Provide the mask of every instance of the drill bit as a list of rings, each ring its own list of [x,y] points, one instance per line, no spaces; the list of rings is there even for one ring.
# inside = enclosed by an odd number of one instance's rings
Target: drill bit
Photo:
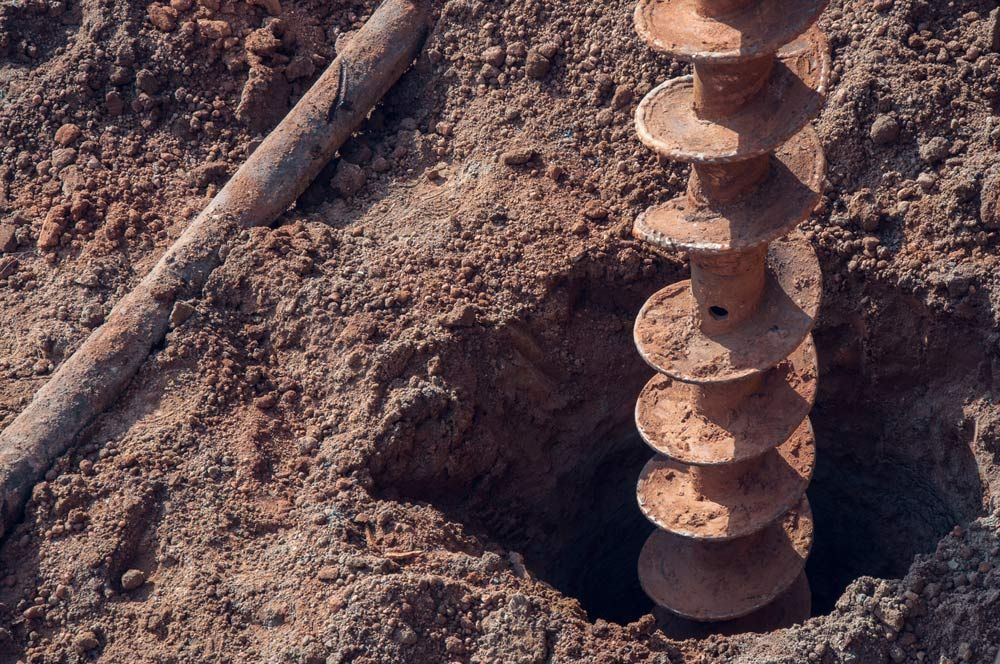
[[[811,335],[822,291],[819,263],[808,241],[792,232],[818,204],[826,166],[819,138],[809,124],[821,109],[830,75],[829,45],[814,24],[828,0],[640,0],[634,16],[637,33],[656,51],[693,63],[693,75],[667,81],[652,90],[637,107],[635,123],[640,140],[661,157],[692,164],[687,193],[638,216],[632,233],[645,242],[689,254],[691,278],[658,291],[645,303],[635,324],[634,339],[642,358],[659,373],[642,390],[635,411],[640,436],[658,453],[642,470],[637,489],[640,509],[657,528],[645,543],[637,566],[642,587],[658,606],[661,622],[693,629],[699,623],[713,623],[715,632],[772,629],[804,620],[810,614],[810,593],[803,569],[812,543],[813,521],[805,491],[815,466],[815,440],[808,416],[816,394],[817,360]]]

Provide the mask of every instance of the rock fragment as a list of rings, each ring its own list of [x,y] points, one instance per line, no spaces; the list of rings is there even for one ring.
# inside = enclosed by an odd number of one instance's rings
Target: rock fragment
[[[947,139],[940,137],[934,137],[919,145],[919,156],[925,163],[934,164],[941,161],[947,157],[950,149],[950,145]]]
[[[77,157],[77,151],[72,148],[60,148],[52,152],[51,164],[54,169],[61,169],[75,162]]]
[[[583,206],[581,213],[586,218],[593,221],[600,221],[606,219],[610,212],[597,200],[592,200]]]
[[[137,589],[146,583],[146,576],[143,571],[136,569],[129,569],[121,576],[121,586],[126,591],[131,591]]]
[[[68,123],[61,126],[56,132],[55,139],[58,144],[63,147],[67,147],[71,145],[79,139],[82,133],[80,129],[76,124]]]
[[[883,114],[878,116],[873,123],[870,132],[870,137],[876,145],[887,145],[895,142],[899,135],[900,129],[899,125],[896,119],[892,116]]]
[[[873,194],[869,189],[865,188],[858,191],[848,199],[847,206],[848,215],[852,221],[859,225],[864,231],[871,232],[875,231],[878,227],[880,219],[880,214],[876,200]]]
[[[14,251],[17,246],[17,241],[14,224],[4,223],[0,225],[0,253],[8,253]]]
[[[494,46],[485,50],[483,54],[483,61],[497,68],[499,68],[503,66],[506,60],[506,52],[504,48],[499,46]]]
[[[69,207],[65,205],[57,205],[50,209],[42,225],[38,240],[38,246],[43,249],[49,249],[58,245],[67,224],[67,220],[69,213]]]
[[[338,164],[334,175],[330,183],[332,188],[343,198],[350,198],[360,191],[364,186],[366,181],[366,177],[363,169],[357,165],[343,160],[341,160]]]
[[[83,652],[88,652],[97,648],[100,644],[99,640],[94,632],[90,630],[84,630],[77,634],[74,640],[76,647]]]
[[[0,279],[6,278],[15,272],[20,264],[14,256],[5,256],[0,258]]]
[[[196,309],[192,304],[183,301],[179,301],[175,303],[170,316],[170,327],[176,328],[184,324],[195,313]]]
[[[533,159],[535,155],[535,151],[530,148],[515,148],[501,153],[501,161],[504,165],[511,166],[520,166],[526,164]]]
[[[631,104],[634,98],[634,91],[629,86],[619,85],[615,90],[611,103],[612,107],[617,110],[623,109]]]
[[[525,72],[528,77],[535,79],[542,79],[547,75],[551,67],[551,61],[547,58],[538,50],[534,49],[530,49],[527,54],[527,58],[525,68]]]

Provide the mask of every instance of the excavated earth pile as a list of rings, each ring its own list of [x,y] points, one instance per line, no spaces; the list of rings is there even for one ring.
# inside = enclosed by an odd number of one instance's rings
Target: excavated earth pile
[[[231,236],[203,294],[175,307],[171,330],[120,400],[86,430],[35,489],[21,521],[0,545],[0,662],[713,662],[995,662],[1000,648],[1000,505],[997,313],[998,299],[1000,38],[987,1],[834,0],[819,23],[832,42],[833,70],[828,105],[816,126],[830,165],[823,202],[803,230],[821,260],[825,291],[815,332],[820,378],[813,420],[818,464],[808,493],[817,533],[806,571],[813,591],[813,619],[786,631],[681,641],[658,630],[634,567],[650,528],[635,503],[635,480],[649,456],[632,421],[632,406],[649,373],[631,344],[631,324],[642,303],[662,285],[687,278],[683,255],[653,253],[629,235],[635,215],[684,191],[686,168],[658,161],[635,139],[631,114],[652,87],[687,70],[645,49],[632,30],[632,2],[452,0],[434,5],[436,26],[416,63],[319,179],[274,226]],[[371,13],[375,2],[175,0],[169,4],[104,0],[2,0],[0,21],[0,427],[9,424],[51,374],[145,273]]]

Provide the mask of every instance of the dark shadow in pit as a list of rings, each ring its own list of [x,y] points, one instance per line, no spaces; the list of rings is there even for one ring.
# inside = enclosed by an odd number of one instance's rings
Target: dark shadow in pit
[[[637,509],[635,490],[639,472],[653,454],[636,433],[632,413],[637,394],[653,372],[635,354],[629,333],[642,289],[624,299],[616,284],[596,285],[585,277],[556,292],[559,315],[540,316],[511,330],[488,329],[473,343],[468,340],[441,355],[468,366],[468,394],[475,398],[474,426],[447,454],[448,471],[416,482],[417,472],[426,473],[418,443],[409,455],[395,457],[388,472],[376,480],[394,496],[427,501],[486,540],[522,554],[530,573],[578,601],[589,617],[627,624],[651,612],[652,604],[639,585],[635,569],[640,549],[652,528]],[[982,512],[984,490],[961,410],[986,388],[978,383],[984,351],[973,325],[965,328],[892,292],[873,293],[870,288],[864,294],[878,302],[879,314],[861,317],[851,306],[862,298],[858,292],[844,295],[844,311],[828,310],[815,334],[820,358],[820,394],[811,415],[817,438],[818,464],[809,494],[815,518],[815,542],[807,569],[817,615],[829,612],[849,583],[861,576],[902,577],[918,553],[929,552],[954,525],[968,522]],[[494,374],[471,357],[493,357]]]
[[[917,554],[929,553],[954,526],[967,523],[982,514],[986,495],[973,448],[973,433],[963,413],[964,406],[992,390],[987,348],[978,331],[990,329],[973,320],[931,311],[923,302],[875,284],[857,286],[859,291],[834,300],[828,299],[814,335],[820,364],[819,394],[811,415],[818,447],[816,472],[808,493],[815,516],[815,540],[807,569],[813,593],[813,614],[828,614],[848,584],[858,577],[897,578],[904,576]],[[871,301],[867,313],[859,314],[852,302]]]
[[[581,518],[576,520],[564,543],[546,559],[538,559],[536,568],[544,579],[565,594],[578,599],[590,618],[625,624],[639,619],[653,609],[653,604],[641,588],[637,574],[637,563],[642,546],[654,528],[639,510],[636,500],[636,482],[640,471],[651,456],[650,450],[635,432],[632,423],[628,421],[616,437],[615,452],[609,455],[594,470],[593,492],[583,497]]]
[[[894,460],[882,459],[869,463],[827,454],[818,459],[816,476],[808,492],[816,524],[813,552],[807,566],[813,598],[813,615],[828,614],[848,584],[858,577],[897,578],[904,576],[916,555],[933,551],[937,542],[963,518],[949,507],[948,500],[921,471]]]

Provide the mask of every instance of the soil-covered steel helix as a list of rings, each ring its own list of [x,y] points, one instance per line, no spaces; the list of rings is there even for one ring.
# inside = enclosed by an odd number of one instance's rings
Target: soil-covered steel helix
[[[693,63],[693,75],[671,80],[653,89],[637,107],[635,123],[641,141],[661,156],[693,164],[686,194],[637,217],[633,234],[649,243],[690,254],[691,279],[656,292],[641,310],[633,332],[640,354],[658,373],[641,392],[635,412],[641,437],[658,453],[643,469],[638,485],[639,506],[657,528],[644,545],[637,565],[642,586],[658,606],[657,617],[674,633],[705,631],[731,632],[778,628],[803,620],[810,614],[810,593],[803,569],[813,540],[811,510],[804,494],[815,464],[815,442],[808,416],[816,393],[817,361],[811,334],[821,295],[820,267],[808,242],[791,232],[818,204],[825,166],[821,145],[809,123],[821,109],[829,75],[828,44],[814,24],[827,0],[640,0],[635,12],[635,28],[652,48]]]
[[[221,250],[241,229],[270,224],[296,200],[413,61],[428,31],[429,3],[424,0],[385,0],[359,31],[353,35],[329,67],[172,246],[140,284],[117,304],[107,319],[57,371],[23,412],[0,434],[0,538],[18,518],[27,496],[57,456],[65,452],[79,432],[120,395],[155,345],[165,336],[176,299],[198,296],[212,270],[221,263]]]

